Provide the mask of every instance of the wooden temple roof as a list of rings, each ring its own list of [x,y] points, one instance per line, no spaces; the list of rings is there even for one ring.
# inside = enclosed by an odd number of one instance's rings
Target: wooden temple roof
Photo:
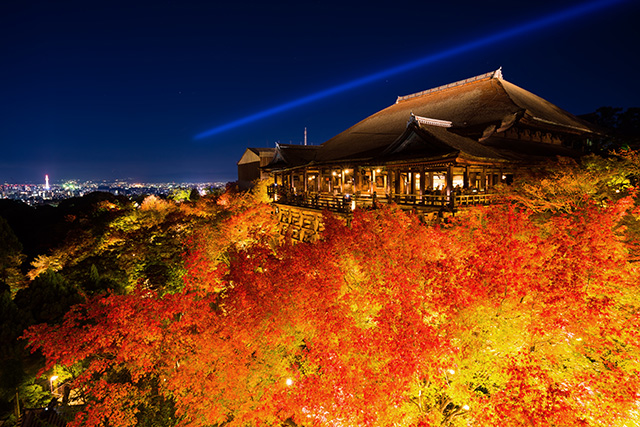
[[[484,159],[522,161],[557,155],[576,155],[575,151],[558,145],[511,140],[497,141],[492,137],[497,132],[503,132],[515,125],[570,135],[591,135],[600,133],[593,126],[536,95],[504,80],[500,69],[479,76],[398,98],[396,103],[370,116],[311,150],[306,146],[279,146],[280,160],[269,165],[270,169],[301,166],[306,163],[325,164],[348,161],[362,161],[399,159],[404,156],[408,160],[411,152],[417,157],[431,154],[420,153],[417,147],[428,148],[436,155],[441,155],[443,150],[457,150],[470,156]],[[422,124],[415,129],[413,138],[419,138],[424,142],[406,145],[403,153],[397,152],[399,139],[407,136],[408,122],[414,115],[448,123],[448,127],[433,126]]]
[[[282,169],[299,167],[310,163],[314,161],[317,152],[321,146],[320,146],[285,144],[277,144],[275,155],[272,161],[267,167],[269,169]]]

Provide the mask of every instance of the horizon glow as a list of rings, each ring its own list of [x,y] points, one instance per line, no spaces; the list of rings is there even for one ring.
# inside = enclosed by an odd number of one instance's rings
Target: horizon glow
[[[534,20],[446,49],[403,64],[373,73],[347,82],[273,107],[226,123],[195,135],[192,139],[197,140],[207,138],[231,130],[249,122],[263,119],[294,108],[322,99],[401,73],[421,67],[480,48],[490,45],[546,27],[559,24],[565,21],[608,8],[629,0],[598,0],[580,4]]]

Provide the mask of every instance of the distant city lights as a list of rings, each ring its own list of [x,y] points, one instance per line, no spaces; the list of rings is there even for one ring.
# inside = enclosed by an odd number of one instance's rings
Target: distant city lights
[[[57,204],[59,201],[73,197],[81,197],[92,192],[107,192],[128,197],[152,195],[171,198],[177,190],[181,190],[187,194],[194,188],[201,197],[210,192],[224,189],[226,182],[207,182],[191,183],[185,182],[179,183],[175,182],[159,183],[130,183],[124,180],[110,181],[87,181],[69,180],[62,182],[51,181],[47,173],[43,184],[0,184],[0,199],[9,199],[21,201],[32,206]]]

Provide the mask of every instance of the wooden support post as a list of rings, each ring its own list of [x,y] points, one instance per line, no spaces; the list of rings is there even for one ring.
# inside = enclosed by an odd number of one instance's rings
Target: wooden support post
[[[383,176],[383,185],[386,190],[387,188],[387,193],[388,193],[390,188],[389,185],[389,176],[388,172],[385,172]]]
[[[399,170],[394,170],[393,172],[394,188],[394,192],[395,194],[399,194],[400,193],[401,185],[400,178],[401,180],[401,175]]]
[[[303,188],[305,193],[307,193],[308,189],[308,174],[306,168],[303,171],[303,176],[302,174],[303,182]]]
[[[372,195],[375,191],[376,187],[376,173],[375,168],[371,168],[371,177],[370,188],[370,192]]]
[[[452,208],[454,207],[455,195],[453,191],[453,167],[450,163],[447,167],[446,178],[446,193],[448,202],[450,207]]]
[[[330,180],[328,185],[327,182],[326,170],[323,167],[323,169],[321,169],[321,191],[324,192],[330,192]],[[329,173],[329,180],[330,178],[330,171]]]
[[[425,167],[421,165],[420,172],[420,191],[421,201],[424,201],[424,196],[426,192],[426,185],[427,177],[425,171]]]
[[[416,202],[415,192],[416,180],[416,174],[415,172],[412,168],[410,172],[410,181],[409,179],[410,185],[410,191],[407,193],[410,195],[411,199],[410,199],[412,203]]]
[[[415,194],[416,180],[416,174],[413,168],[410,172],[410,181],[409,179],[410,185],[410,189],[409,194]]]

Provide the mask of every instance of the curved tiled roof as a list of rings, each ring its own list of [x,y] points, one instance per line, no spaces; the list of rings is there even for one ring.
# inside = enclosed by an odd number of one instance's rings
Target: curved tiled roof
[[[398,98],[396,103],[370,116],[325,142],[317,153],[316,160],[320,162],[373,157],[379,155],[402,134],[412,114],[452,122],[450,131],[468,135],[472,133],[479,138],[484,128],[491,124],[513,123],[518,120],[524,120],[569,133],[595,133],[594,128],[582,120],[563,110],[538,96],[502,79],[502,75],[499,71],[493,72],[429,90]]]

